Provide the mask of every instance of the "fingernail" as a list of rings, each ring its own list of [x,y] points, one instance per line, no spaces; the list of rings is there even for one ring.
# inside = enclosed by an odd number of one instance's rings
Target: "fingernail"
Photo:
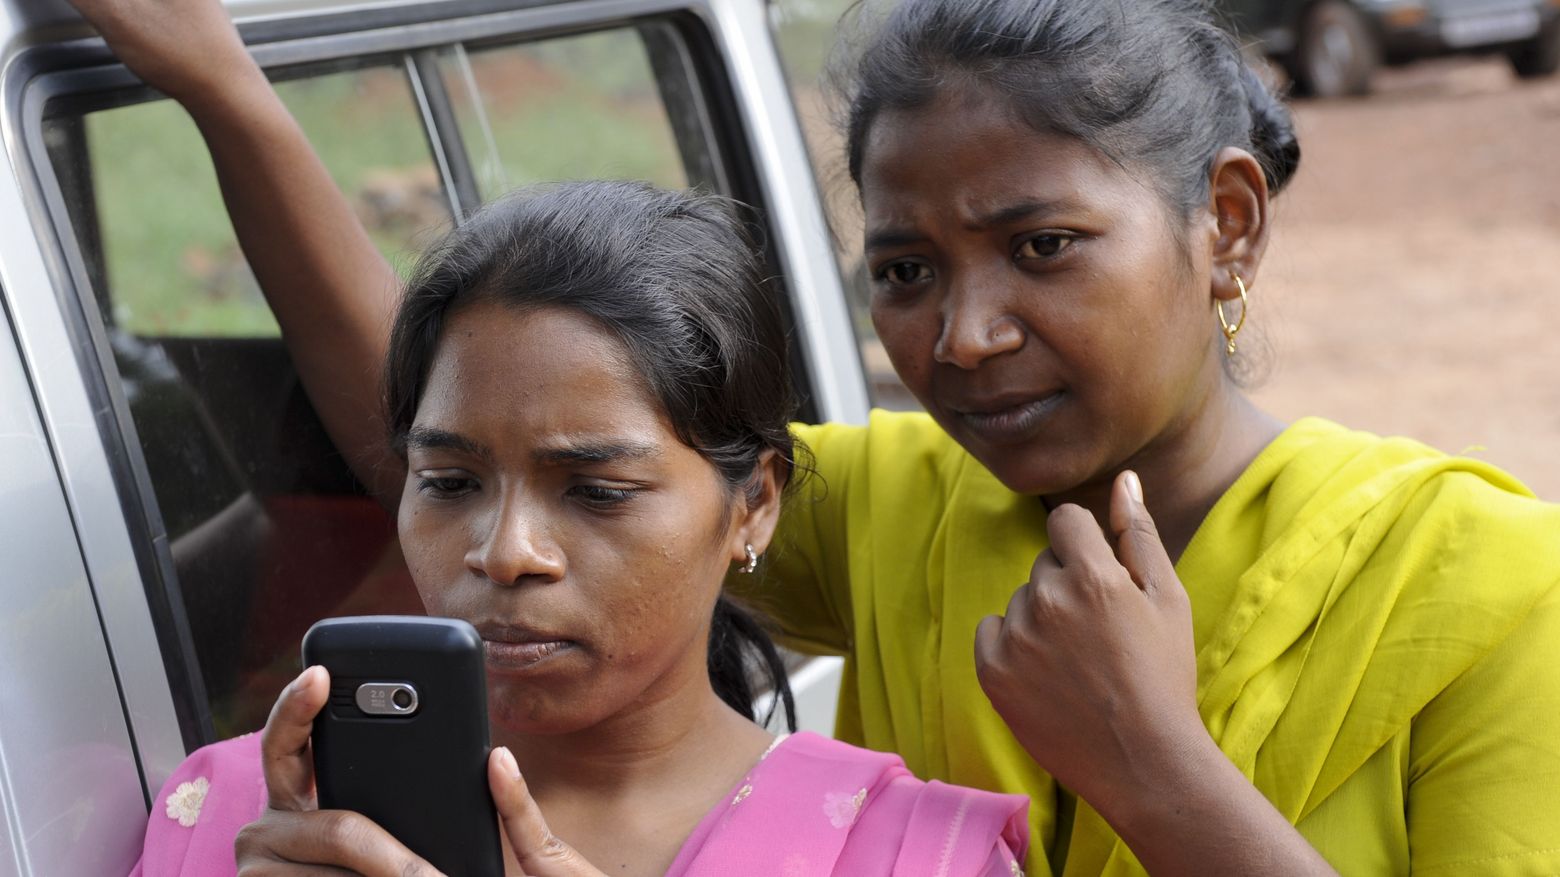
[[[311,673],[314,668],[311,666],[306,668],[290,683],[289,688],[292,691],[297,691],[302,689],[306,684]]]
[[[1132,470],[1126,470],[1124,477],[1125,484],[1130,496],[1140,505],[1144,503],[1142,487],[1138,476]]]
[[[521,777],[518,765],[511,751],[506,747],[498,747],[498,750],[501,766],[509,775],[512,779],[517,780]]]

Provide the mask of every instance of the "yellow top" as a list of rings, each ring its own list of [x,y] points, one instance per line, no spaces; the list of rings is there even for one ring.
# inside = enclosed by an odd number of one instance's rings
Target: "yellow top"
[[[1519,483],[1487,464],[1308,418],[1293,425],[1264,450],[1210,512],[1176,566],[1193,605],[1200,712],[1219,746],[1342,874],[1560,874],[1560,507],[1537,501]],[[1043,504],[1009,491],[924,415],[875,412],[869,427],[797,427],[797,433],[815,452],[819,478],[792,498],[754,599],[777,619],[793,648],[847,656],[836,734],[848,742],[900,753],[919,776],[1032,796],[1030,876],[1051,874],[1059,790],[1012,738],[976,683],[972,636],[982,616],[1001,613],[1046,542]],[[1062,870],[1066,876],[1142,874],[1142,867],[1097,814],[1079,802]]]

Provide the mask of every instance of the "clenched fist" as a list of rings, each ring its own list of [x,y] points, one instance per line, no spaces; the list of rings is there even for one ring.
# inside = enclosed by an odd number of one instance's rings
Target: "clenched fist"
[[[1103,813],[1128,797],[1156,790],[1163,766],[1194,742],[1208,742],[1196,706],[1196,675],[1190,603],[1145,506],[1136,473],[1123,472],[1112,488],[1108,535],[1088,511],[1073,504],[1054,509],[1046,522],[1051,546],[1034,562],[1030,580],[1016,590],[1003,617],[984,618],[976,634],[976,663],[978,679],[995,708],[1039,765]]]

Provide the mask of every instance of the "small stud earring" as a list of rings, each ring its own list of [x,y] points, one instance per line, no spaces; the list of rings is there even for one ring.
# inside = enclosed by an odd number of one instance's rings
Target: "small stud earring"
[[[1236,336],[1243,326],[1247,315],[1248,301],[1247,289],[1242,278],[1237,274],[1232,273],[1231,276],[1239,289],[1241,308],[1237,321],[1232,326],[1226,317],[1223,307],[1224,301],[1216,301],[1216,310],[1223,334],[1226,340],[1226,351],[1227,355],[1233,356],[1236,351]]]
[[[759,557],[751,543],[745,544],[746,562],[743,566],[739,568],[739,572],[746,574],[750,574],[755,571],[758,563]]]

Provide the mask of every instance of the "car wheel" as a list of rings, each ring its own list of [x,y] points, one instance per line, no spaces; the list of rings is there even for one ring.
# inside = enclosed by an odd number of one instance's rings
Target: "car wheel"
[[[1309,8],[1303,18],[1290,70],[1297,93],[1324,98],[1368,93],[1372,75],[1380,63],[1380,51],[1369,23],[1355,6],[1343,0],[1321,0]]]
[[[1551,75],[1560,70],[1560,21],[1555,21],[1535,38],[1510,50],[1507,56],[1515,73],[1522,78],[1533,78]]]

